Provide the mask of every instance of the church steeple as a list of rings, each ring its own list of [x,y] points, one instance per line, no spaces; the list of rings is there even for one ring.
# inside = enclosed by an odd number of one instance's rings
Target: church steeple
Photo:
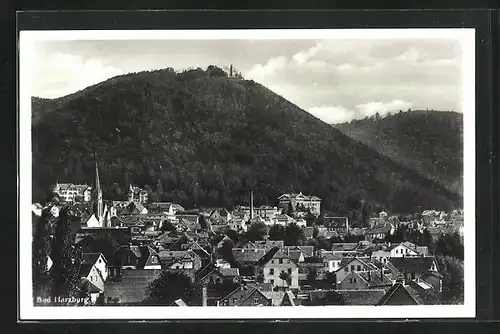
[[[96,218],[99,222],[100,226],[103,226],[104,220],[104,210],[103,203],[102,192],[100,184],[99,173],[98,165],[97,154],[95,154],[95,181],[94,188],[95,186],[93,199],[94,203],[94,213]]]

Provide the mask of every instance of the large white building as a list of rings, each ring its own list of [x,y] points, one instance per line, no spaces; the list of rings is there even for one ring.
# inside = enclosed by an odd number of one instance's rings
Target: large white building
[[[81,185],[69,183],[56,183],[54,189],[54,193],[56,193],[62,201],[69,202],[88,202],[91,200],[91,196],[92,188],[85,184]]]
[[[321,203],[321,199],[315,196],[309,196],[303,195],[301,191],[299,194],[283,194],[278,198],[279,202],[278,206],[284,210],[288,210],[290,202],[294,210],[297,210],[297,207],[303,207],[310,210],[312,214],[319,215],[320,213]]]

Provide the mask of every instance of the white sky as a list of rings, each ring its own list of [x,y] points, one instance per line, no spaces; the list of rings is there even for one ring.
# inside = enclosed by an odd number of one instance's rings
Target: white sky
[[[429,109],[461,111],[462,92],[461,73],[461,43],[456,39],[438,39],[294,40],[88,40],[66,41],[40,41],[35,44],[34,61],[32,80],[32,96],[52,98],[67,95],[117,75],[140,71],[170,67],[177,69],[213,65],[226,66],[232,64],[241,71],[245,78],[257,81],[328,123],[336,123],[372,115],[378,112],[382,115],[402,109]]]

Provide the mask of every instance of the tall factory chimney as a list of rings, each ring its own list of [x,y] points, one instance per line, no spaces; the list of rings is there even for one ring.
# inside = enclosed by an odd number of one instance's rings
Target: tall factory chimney
[[[253,219],[254,217],[254,212],[253,195],[253,191],[251,191],[250,198],[251,196],[250,203],[250,218]]]

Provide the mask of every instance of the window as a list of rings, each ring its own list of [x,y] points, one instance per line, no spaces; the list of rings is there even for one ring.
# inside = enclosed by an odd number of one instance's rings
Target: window
[[[356,283],[356,278],[353,279],[354,283]]]
[[[279,261],[280,265],[281,264],[283,263],[283,259],[280,258]]]
[[[411,279],[415,279],[415,272],[412,272],[411,275]]]
[[[328,268],[328,263],[326,261],[324,264],[325,269],[327,266]]]
[[[345,272],[348,272],[348,266],[345,266],[344,269]]]
[[[357,265],[357,271],[361,271],[361,265]]]
[[[351,265],[351,271],[354,271],[355,266],[353,265]]]
[[[349,281],[351,284],[353,282],[352,278],[350,278]]]
[[[273,286],[274,284],[274,279],[270,279],[270,282]]]
[[[398,253],[398,249],[397,248],[395,252],[396,252],[397,255]]]
[[[274,275],[274,268],[270,268],[269,270],[269,274],[272,275]]]
[[[102,263],[102,261],[103,260],[99,259],[98,263]]]
[[[288,272],[291,276],[292,272],[292,269],[290,268],[289,267]]]

